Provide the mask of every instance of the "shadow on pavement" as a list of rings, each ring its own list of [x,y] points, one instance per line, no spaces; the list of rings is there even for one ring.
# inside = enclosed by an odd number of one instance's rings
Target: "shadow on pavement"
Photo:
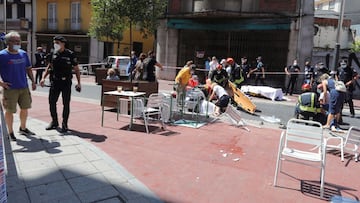
[[[16,145],[22,146],[22,148],[13,150],[13,152],[35,152],[44,151],[51,154],[61,153],[62,151],[59,149],[56,148],[60,147],[60,143],[56,141],[50,141],[45,139],[39,138],[37,138],[33,136],[27,136],[27,137],[28,140],[19,139],[22,137],[18,137],[16,143],[18,144]]]
[[[87,132],[82,132],[74,130],[69,130],[69,132],[65,133],[63,133],[64,136],[69,135],[74,135],[79,137],[82,138],[91,140],[93,142],[104,142],[107,138],[107,136],[103,135],[99,135]]]

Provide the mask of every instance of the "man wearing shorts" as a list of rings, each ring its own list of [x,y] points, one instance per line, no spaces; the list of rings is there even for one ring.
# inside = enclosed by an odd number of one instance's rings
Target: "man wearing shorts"
[[[5,35],[5,42],[8,47],[0,51],[0,73],[1,79],[0,84],[3,88],[3,104],[5,111],[5,118],[8,130],[9,136],[12,141],[17,141],[13,131],[13,115],[17,110],[17,103],[20,107],[20,124],[19,133],[26,136],[33,135],[35,134],[26,128],[26,122],[28,114],[28,109],[31,108],[31,97],[28,85],[26,74],[28,75],[32,82],[32,90],[36,90],[36,86],[31,68],[31,65],[27,53],[21,49],[21,39],[19,33],[12,31]]]

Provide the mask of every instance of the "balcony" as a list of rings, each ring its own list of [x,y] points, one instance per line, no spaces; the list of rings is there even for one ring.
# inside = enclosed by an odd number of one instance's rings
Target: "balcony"
[[[48,18],[44,19],[45,18],[41,19],[40,27],[39,31],[44,32],[56,32],[60,31],[58,29],[58,19],[56,18]]]
[[[37,31],[41,32],[58,33],[65,33],[84,34],[88,32],[84,30],[81,30],[81,24],[82,20],[80,18],[76,18],[72,19],[71,18],[67,18],[63,20],[63,23],[59,22],[61,20],[57,19],[44,18],[41,21],[40,29]]]
[[[80,18],[66,18],[68,19],[64,19],[64,26],[65,32],[69,32],[80,33],[84,32],[81,30],[81,25],[82,19]]]

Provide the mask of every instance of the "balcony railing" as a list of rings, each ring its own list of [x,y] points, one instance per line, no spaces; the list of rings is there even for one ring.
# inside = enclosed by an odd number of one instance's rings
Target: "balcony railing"
[[[70,32],[77,31],[81,31],[81,25],[82,19],[80,18],[67,18],[69,19],[64,19],[64,21],[65,27],[64,25],[65,31]]]
[[[41,19],[41,27],[39,31],[47,32],[51,31],[50,32],[58,31],[58,19],[56,18],[48,18],[44,19]]]
[[[63,24],[59,23],[58,24],[59,19],[55,19],[45,18],[41,20],[41,26],[39,30],[41,32],[60,32],[81,33],[86,33],[86,31],[82,30],[81,27],[81,22],[82,22],[81,18],[67,18],[63,20]]]

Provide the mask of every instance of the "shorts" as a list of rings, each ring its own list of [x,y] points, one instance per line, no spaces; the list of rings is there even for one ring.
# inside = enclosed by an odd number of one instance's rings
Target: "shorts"
[[[215,103],[216,106],[221,107],[227,107],[229,102],[229,97],[228,95],[225,95],[221,96],[219,100]]]
[[[345,99],[346,93],[337,91],[338,90],[332,89],[330,92],[329,112],[329,113],[334,115],[341,112],[341,107],[343,104]]]
[[[17,109],[17,104],[19,104],[21,110],[22,109],[27,109],[31,108],[31,103],[32,101],[30,92],[28,88],[25,88],[21,89],[4,89],[3,98],[3,104],[4,108],[7,112],[16,113]]]

